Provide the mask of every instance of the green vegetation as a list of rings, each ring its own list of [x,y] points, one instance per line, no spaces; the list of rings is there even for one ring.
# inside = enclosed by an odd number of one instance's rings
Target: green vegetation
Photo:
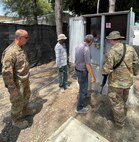
[[[18,16],[22,18],[25,18],[29,21],[27,22],[31,22],[35,24],[37,23],[37,18],[35,17],[39,16],[44,15],[53,11],[54,9],[55,0],[0,0],[0,1],[4,3],[5,7],[6,12],[7,11],[6,15],[7,14],[11,16]],[[62,0],[63,2],[63,10],[68,10],[72,12],[73,14],[77,15],[88,14],[92,14],[97,13],[97,4],[98,0]],[[139,4],[138,0],[116,0],[115,11],[119,11],[128,10],[132,7],[134,12],[136,13],[136,20],[139,19]],[[100,0],[99,10],[99,14],[100,13],[108,12],[109,8],[109,0]]]
[[[75,14],[79,15],[86,14],[92,14],[97,13],[97,4],[98,0],[63,0],[64,2],[64,7],[65,9],[69,9],[71,11]],[[139,4],[138,0],[116,0],[115,11],[119,11],[130,10],[131,6],[133,9],[133,10],[136,14],[136,19],[139,19]],[[108,12],[109,8],[109,0],[100,0],[99,13],[101,13]]]
[[[51,12],[52,10],[51,5],[45,0],[1,0],[5,7],[6,13],[6,15],[15,16],[17,16],[21,18],[27,19],[28,24],[29,23],[35,24],[39,23],[37,21],[37,16],[45,15],[46,14]]]

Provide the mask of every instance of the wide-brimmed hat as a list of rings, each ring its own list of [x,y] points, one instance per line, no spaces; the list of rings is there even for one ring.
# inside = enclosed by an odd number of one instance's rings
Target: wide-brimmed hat
[[[108,39],[123,39],[124,37],[125,36],[121,36],[119,31],[111,31],[113,32],[109,33],[109,35],[105,37]]]
[[[62,39],[66,40],[68,38],[64,35],[66,34],[62,34],[58,35],[58,37],[57,41],[62,40]]]

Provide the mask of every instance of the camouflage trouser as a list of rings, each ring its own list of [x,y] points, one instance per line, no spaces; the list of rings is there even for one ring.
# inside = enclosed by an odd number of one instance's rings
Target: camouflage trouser
[[[124,124],[124,123],[126,116],[127,110],[126,106],[126,102],[128,98],[129,90],[129,88],[125,89],[112,87],[109,86],[108,90],[108,94],[110,102],[112,106],[112,109],[115,123]]]
[[[11,116],[12,120],[17,120],[21,118],[22,116],[23,108],[24,110],[27,106],[29,101],[30,95],[30,89],[29,82],[24,83],[26,84],[17,84],[18,94],[19,92],[18,96],[14,96],[16,97],[10,95],[10,100],[12,105],[11,106]]]

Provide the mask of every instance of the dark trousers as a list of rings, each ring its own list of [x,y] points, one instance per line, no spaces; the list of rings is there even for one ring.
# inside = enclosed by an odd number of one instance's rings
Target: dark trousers
[[[66,65],[60,68],[58,68],[58,73],[59,83],[59,87],[63,87],[65,90],[67,86],[67,80],[68,76],[67,71],[67,65]]]
[[[77,71],[76,69],[76,74],[79,86],[79,93],[77,99],[77,111],[81,110],[84,106],[85,108],[85,99],[88,92],[88,72],[86,71]]]

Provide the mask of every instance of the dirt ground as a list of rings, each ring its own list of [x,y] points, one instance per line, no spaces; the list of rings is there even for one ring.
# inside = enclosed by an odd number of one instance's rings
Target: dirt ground
[[[33,116],[26,117],[25,119],[29,121],[30,125],[28,128],[22,130],[12,126],[10,115],[10,106],[9,95],[6,88],[4,86],[3,81],[0,75],[0,108],[1,108],[0,115],[0,125],[1,135],[9,142],[43,142],[55,132],[66,120],[72,116],[82,122],[93,130],[97,132],[107,139],[111,142],[139,142],[139,108],[138,104],[139,96],[134,94],[138,100],[137,101],[135,106],[129,103],[128,108],[128,112],[125,127],[121,130],[116,129],[113,124],[113,119],[110,105],[107,98],[107,95],[101,95],[98,93],[90,91],[91,97],[86,100],[86,103],[90,109],[89,113],[85,114],[76,114],[75,111],[77,97],[78,91],[78,87],[74,71],[72,66],[70,66],[69,71],[69,83],[71,88],[66,90],[64,93],[60,92],[58,85],[57,74],[57,69],[54,61],[50,63],[35,67],[30,70],[31,75],[30,80],[32,95],[30,101],[30,106],[37,109],[37,113]],[[136,80],[137,84],[139,81]]]

